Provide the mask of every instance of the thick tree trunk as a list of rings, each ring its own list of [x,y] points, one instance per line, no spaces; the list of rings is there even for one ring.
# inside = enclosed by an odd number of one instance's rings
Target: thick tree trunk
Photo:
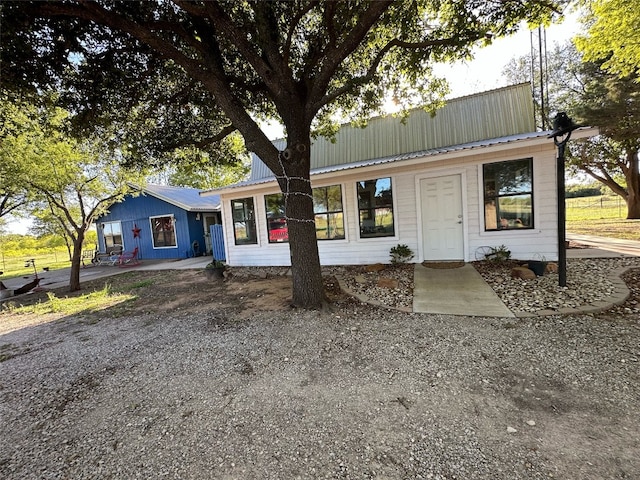
[[[627,163],[628,167],[626,171],[627,195],[626,199],[627,205],[627,219],[640,219],[640,165],[637,151],[631,150],[627,152]]]
[[[276,172],[281,189],[285,197],[286,214],[288,227],[289,241],[293,287],[293,306],[308,309],[316,309],[321,307],[325,297],[316,234],[313,201],[309,170],[310,158],[310,143],[308,138],[306,142],[290,143],[287,149],[281,153],[280,166],[280,172]]]
[[[627,219],[640,219],[640,195],[636,194],[629,194],[626,201],[627,203]]]
[[[76,291],[81,289],[80,280],[80,274],[81,260],[82,246],[84,238],[84,231],[82,232],[78,232],[78,235],[76,239],[73,243],[73,251],[71,261],[71,267],[69,285],[69,289],[71,292]]]

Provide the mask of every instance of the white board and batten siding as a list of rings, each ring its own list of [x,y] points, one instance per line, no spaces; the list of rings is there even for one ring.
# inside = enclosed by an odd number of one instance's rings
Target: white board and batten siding
[[[421,262],[426,258],[422,248],[420,180],[450,176],[460,176],[462,204],[463,261],[475,261],[478,248],[506,246],[512,253],[512,258],[525,259],[543,257],[549,260],[557,259],[555,148],[552,142],[542,136],[528,141],[412,158],[408,160],[333,171],[312,176],[312,187],[319,187],[340,184],[342,189],[343,210],[346,239],[318,241],[321,265],[338,265],[384,263],[390,263],[389,249],[399,244],[405,244],[415,252],[414,262]],[[261,184],[221,193],[227,250],[227,262],[234,266],[290,266],[288,243],[268,243],[264,195],[280,192],[275,181]],[[533,175],[534,229],[484,231],[484,204],[482,186],[482,164],[487,163],[522,159],[533,158]],[[395,235],[390,237],[360,238],[359,227],[356,182],[385,177],[392,177]],[[256,214],[258,245],[235,245],[230,200],[253,197]]]
[[[335,142],[320,138],[315,140],[311,149],[311,180],[313,188],[341,184],[346,239],[317,241],[322,265],[389,263],[389,249],[403,243],[415,252],[414,263],[440,254],[444,256],[459,255],[466,261],[474,261],[481,248],[506,246],[512,253],[512,257],[523,260],[542,257],[552,261],[558,258],[557,229],[556,148],[548,132],[536,132],[529,84],[522,84],[451,100],[433,117],[419,109],[411,112],[405,124],[390,116],[372,119],[366,129],[344,125],[336,135]],[[264,195],[279,192],[272,171],[254,154],[251,175],[247,181],[202,194],[221,194],[227,261],[232,266],[291,265],[288,244],[270,244],[268,240]],[[534,228],[513,230],[485,231],[482,164],[524,159],[533,157],[533,204]],[[356,182],[386,177],[392,178],[395,234],[389,237],[360,238]],[[254,200],[258,241],[257,245],[235,245],[230,200],[248,197]],[[442,185],[447,182],[456,186],[462,201],[453,210],[446,201],[445,189]],[[432,203],[424,200],[429,190],[440,193],[430,198],[448,209],[446,215],[434,216],[428,210]],[[456,236],[455,249],[433,248],[436,244],[445,244],[452,231]],[[573,139],[596,135],[597,129],[581,129],[573,133]],[[280,151],[286,148],[286,141],[273,142]],[[432,229],[423,227],[423,223],[436,226]]]

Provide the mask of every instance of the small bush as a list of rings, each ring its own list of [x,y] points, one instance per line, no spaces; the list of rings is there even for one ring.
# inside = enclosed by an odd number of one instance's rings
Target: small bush
[[[490,252],[486,254],[485,258],[492,261],[501,262],[509,260],[511,256],[511,251],[504,245],[497,247],[491,247]]]
[[[414,252],[406,245],[402,244],[398,244],[398,245],[390,249],[391,263],[393,264],[402,263],[406,263],[410,261],[414,256]]]

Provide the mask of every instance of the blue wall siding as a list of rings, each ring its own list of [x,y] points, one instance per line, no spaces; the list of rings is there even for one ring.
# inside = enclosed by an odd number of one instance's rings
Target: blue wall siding
[[[193,241],[198,241],[201,253],[204,249],[205,243],[202,217],[201,213],[200,220],[196,220],[196,213],[186,211],[178,207],[151,196],[141,196],[135,197],[127,197],[124,202],[115,204],[110,208],[110,212],[97,220],[99,247],[100,251],[105,251],[105,244],[100,226],[103,222],[121,222],[124,250],[131,251],[138,246],[140,259],[164,259],[187,258],[193,254],[191,248]],[[152,240],[150,217],[173,215],[175,219],[176,239],[177,247],[154,248]],[[140,234],[138,238],[133,238],[134,225],[140,229]]]

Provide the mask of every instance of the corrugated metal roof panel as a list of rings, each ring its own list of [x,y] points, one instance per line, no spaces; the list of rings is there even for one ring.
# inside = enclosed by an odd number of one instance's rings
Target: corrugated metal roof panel
[[[530,132],[477,141],[456,145],[398,154],[379,158],[374,158],[338,165],[334,165],[315,168],[311,170],[311,176],[352,169],[397,162],[419,158],[424,158],[464,150],[470,150],[521,141],[543,138],[547,139],[550,133],[548,130],[544,132]],[[276,180],[272,173],[271,176],[246,181],[218,189],[216,191],[232,189],[268,183]]]
[[[370,159],[377,159],[406,153],[422,151],[488,139],[535,131],[534,115],[529,84],[522,84],[451,100],[433,116],[421,109],[412,110],[405,124],[393,116],[373,118],[364,129],[348,125],[342,126],[336,135],[335,143],[323,138],[316,139],[311,148],[311,169],[348,164]],[[250,182],[272,176],[271,171],[254,154]],[[285,149],[286,141],[280,140],[273,143],[281,150]]]
[[[187,211],[203,212],[207,211],[220,211],[220,195],[200,196],[200,190],[193,188],[150,184],[140,189],[145,193],[172,204],[181,208]]]

